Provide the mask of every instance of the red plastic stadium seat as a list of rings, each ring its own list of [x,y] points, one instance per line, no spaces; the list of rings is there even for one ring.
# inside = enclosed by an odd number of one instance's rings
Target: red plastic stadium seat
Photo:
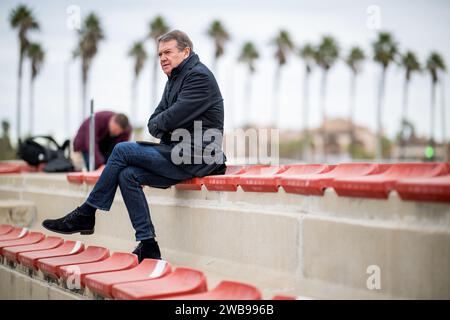
[[[180,267],[170,274],[165,277],[153,280],[147,280],[129,283],[117,284],[112,286],[112,294],[115,299],[127,299],[140,300],[164,298],[178,295],[182,295],[205,292],[207,289],[206,277],[202,272],[194,269]]]
[[[165,299],[176,300],[261,300],[261,294],[259,290],[253,286],[242,283],[229,281],[222,281],[212,290],[208,292],[194,294],[175,296]]]
[[[165,276],[171,272],[171,268],[170,264],[162,260],[148,259],[144,259],[139,265],[131,269],[120,271],[110,272],[88,275],[85,277],[84,284],[92,291],[104,297],[112,298],[112,287],[117,284],[133,282],[151,279],[157,279]]]
[[[394,187],[401,199],[406,200],[422,201],[441,202],[445,202],[450,203],[450,174],[441,176],[426,178],[414,178],[401,180],[397,181]]]
[[[287,193],[293,193],[307,195],[323,195],[326,188],[333,186],[333,180],[342,177],[355,177],[376,174],[382,172],[387,169],[387,165],[383,165],[370,163],[346,163],[337,165],[334,169],[324,173],[316,174],[303,175],[283,176],[280,180],[280,184]]]
[[[0,236],[0,241],[15,240],[22,238],[28,234],[28,228],[14,228],[9,232],[5,234],[1,235]]]
[[[445,163],[398,163],[393,165],[387,170],[380,174],[364,177],[347,178],[343,177],[334,181],[333,186],[337,194],[340,196],[363,197],[384,199],[388,197],[389,193],[394,187],[397,181],[406,178],[424,178],[433,177],[449,173],[449,164]]]
[[[0,235],[3,235],[8,233],[12,231],[13,230],[13,226],[5,224],[1,224],[0,227]]]
[[[42,241],[35,244],[25,245],[10,247],[5,247],[2,251],[2,255],[7,259],[14,262],[17,262],[18,255],[19,253],[46,250],[53,249],[63,244],[64,242],[62,238],[58,237],[53,237],[51,236],[46,238]]]
[[[236,191],[239,184],[240,177],[247,175],[272,175],[283,171],[287,168],[281,166],[261,165],[255,165],[246,167],[239,171],[233,174],[220,175],[204,177],[204,184],[207,189],[211,191]]]
[[[28,252],[23,252],[18,254],[18,261],[23,265],[31,269],[37,269],[37,261],[40,259],[73,255],[78,253],[84,251],[84,244],[79,241],[67,241],[63,244],[53,249],[47,250],[43,250]]]
[[[293,296],[279,295],[275,295],[277,296],[274,296],[272,300],[297,300],[297,297]]]
[[[201,189],[203,182],[203,178],[196,177],[194,178],[188,179],[181,182],[175,185],[175,188],[181,190],[201,190]]]
[[[133,254],[127,253],[115,252],[108,258],[102,261],[82,264],[70,265],[60,267],[60,278],[67,279],[70,275],[75,275],[80,278],[80,283],[84,288],[85,284],[85,276],[92,274],[98,274],[108,272],[118,271],[130,269],[136,267],[138,264],[138,260],[137,256]]]
[[[105,166],[103,165],[96,169],[95,171],[91,172],[84,173],[83,178],[84,178],[84,182],[89,185],[95,185],[99,179],[100,176],[103,171]]]
[[[206,178],[216,177],[220,177],[226,175],[238,174],[239,173],[244,172],[244,170],[245,166],[239,165],[230,165],[226,167],[226,171],[224,175],[216,175],[208,176],[201,178],[194,178],[183,181],[175,185],[176,188],[182,190],[201,190],[202,185],[203,185]]]
[[[245,174],[240,177],[238,182],[240,186],[244,191],[249,192],[278,192],[279,187],[281,178],[284,177],[311,174],[317,174],[326,172],[330,171],[334,167],[329,165],[317,164],[296,164],[292,165],[286,166],[286,170],[276,174],[265,174],[255,175]]]
[[[86,263],[97,262],[105,259],[109,257],[109,250],[103,247],[93,246],[89,246],[87,249],[79,253],[73,255],[40,259],[37,262],[37,268],[47,275],[56,278],[60,278],[60,267],[68,265],[81,264]]]
[[[20,173],[22,168],[21,164],[15,163],[2,162],[4,163],[0,163],[0,174],[13,174]]]
[[[27,235],[21,238],[14,240],[12,240],[0,241],[0,254],[1,256],[3,252],[3,248],[10,247],[33,244],[41,241],[45,238],[44,234],[43,234],[39,232],[29,232]]]
[[[67,179],[69,183],[80,184],[82,184],[84,180],[84,176],[83,178],[84,173],[82,172],[75,172],[71,173],[68,173],[66,176]]]

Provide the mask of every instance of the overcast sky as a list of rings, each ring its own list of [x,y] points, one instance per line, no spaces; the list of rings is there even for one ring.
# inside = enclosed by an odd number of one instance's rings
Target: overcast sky
[[[10,28],[8,18],[9,12],[21,2],[31,6],[41,26],[41,31],[30,33],[31,40],[42,42],[46,52],[45,66],[36,81],[36,134],[52,133],[61,139],[67,132],[76,132],[80,118],[80,66],[78,60],[69,63],[71,123],[68,129],[64,121],[64,70],[76,42],[76,32],[67,27],[67,8],[71,5],[79,6],[82,17],[94,10],[100,17],[107,38],[101,44],[90,73],[90,93],[95,99],[97,109],[129,112],[133,61],[126,56],[131,44],[146,35],[149,21],[157,14],[164,15],[171,27],[186,31],[192,38],[196,52],[207,66],[212,65],[213,45],[205,33],[212,19],[220,19],[233,37],[226,47],[226,54],[220,61],[217,76],[225,101],[226,127],[242,123],[245,112],[244,96],[246,68],[236,60],[243,42],[247,40],[254,41],[260,52],[252,93],[251,121],[263,126],[270,123],[273,79],[275,69],[274,50],[269,41],[281,28],[289,31],[297,46],[309,42],[317,43],[324,34],[336,36],[344,55],[352,45],[361,46],[371,58],[371,44],[378,31],[368,27],[370,5],[378,6],[381,14],[381,29],[392,32],[402,50],[414,50],[422,62],[432,50],[439,51],[450,66],[450,0],[374,1],[327,0],[317,1],[283,0],[273,1],[195,1],[146,1],[142,0],[114,1],[17,1],[1,0],[0,5],[0,37],[1,41],[0,60],[0,119],[10,119],[14,135],[17,78],[18,48],[16,32]],[[280,127],[285,128],[300,128],[302,123],[302,95],[303,63],[293,54],[281,74]],[[376,99],[379,68],[370,58],[364,65],[358,84],[356,122],[374,129],[375,125]],[[428,74],[414,76],[411,83],[409,116],[420,134],[428,135],[430,119],[430,79]],[[327,108],[330,116],[347,117],[348,109],[350,71],[341,60],[329,73]],[[392,137],[398,130],[400,118],[404,72],[394,64],[389,69],[387,76],[386,97],[383,121],[387,133]],[[145,124],[154,106],[150,106],[151,70],[149,60],[139,82],[139,119]],[[311,98],[310,127],[320,122],[319,103],[320,70],[315,69],[311,81]],[[28,116],[29,63],[26,62],[24,74],[22,127],[25,133]],[[441,95],[438,90],[438,110],[435,131],[437,138],[441,139]],[[166,76],[160,71],[158,97],[162,92]],[[445,76],[447,106],[450,102],[449,77]],[[450,111],[447,107],[447,138],[450,137]],[[152,43],[147,42],[147,51],[153,52]]]

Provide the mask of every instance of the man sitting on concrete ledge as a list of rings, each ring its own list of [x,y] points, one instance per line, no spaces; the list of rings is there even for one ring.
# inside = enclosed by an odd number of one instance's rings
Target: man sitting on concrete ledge
[[[140,261],[146,258],[161,259],[160,252],[146,199],[141,186],[146,185],[159,188],[166,188],[186,179],[214,174],[224,174],[226,157],[222,150],[222,141],[224,117],[223,100],[217,82],[209,69],[199,61],[199,57],[193,51],[193,44],[184,32],[174,30],[158,38],[160,63],[163,71],[168,77],[161,101],[148,121],[149,133],[162,140],[158,146],[132,142],[121,142],[115,146],[98,181],[84,203],[62,218],[53,220],[48,219],[43,222],[43,226],[49,230],[65,234],[79,233],[91,235],[94,231],[96,209],[108,211],[113,202],[117,187],[119,186],[135,232],[136,240],[140,242],[134,251]]]

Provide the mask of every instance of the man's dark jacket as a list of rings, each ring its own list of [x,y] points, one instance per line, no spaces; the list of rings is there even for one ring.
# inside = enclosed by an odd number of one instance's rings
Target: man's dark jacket
[[[190,147],[191,163],[178,164],[182,169],[196,177],[200,177],[212,174],[223,174],[226,168],[225,163],[226,157],[222,150],[222,140],[217,140],[205,138],[200,140],[194,139],[194,121],[201,121],[203,134],[206,130],[211,129],[223,135],[224,113],[223,99],[214,75],[205,65],[201,63],[197,54],[192,53],[180,65],[172,70],[165,87],[161,101],[148,121],[148,129],[151,135],[161,139],[160,145],[155,147],[165,158],[171,160],[172,148],[181,142],[171,140],[172,135],[176,129],[186,129],[192,137],[190,143],[185,141],[178,146]],[[208,163],[204,161],[200,164],[194,162],[194,155],[203,152],[208,145],[215,148],[214,157],[221,160]]]

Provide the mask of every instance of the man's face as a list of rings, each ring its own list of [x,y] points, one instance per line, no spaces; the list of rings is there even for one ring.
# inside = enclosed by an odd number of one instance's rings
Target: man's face
[[[177,40],[171,40],[166,42],[159,42],[159,51],[160,63],[163,71],[166,75],[170,75],[173,69],[177,67],[184,59],[188,57],[190,52],[190,48],[186,48],[180,51],[177,47]]]
[[[120,125],[115,121],[115,117],[114,116],[110,118],[109,125],[109,132],[111,137],[115,137],[118,136],[124,131]]]

